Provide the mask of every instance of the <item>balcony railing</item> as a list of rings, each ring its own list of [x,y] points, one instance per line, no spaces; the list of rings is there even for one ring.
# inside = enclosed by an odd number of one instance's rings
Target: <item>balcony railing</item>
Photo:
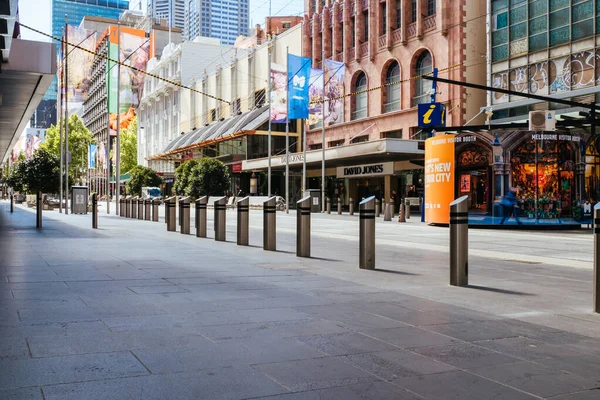
[[[353,47],[348,49],[348,57],[351,62],[355,57],[355,48]]]
[[[407,30],[407,35],[409,38],[417,36],[416,35],[417,27],[416,23],[412,23],[408,25]]]
[[[435,30],[436,26],[436,16],[435,14],[424,18],[423,23],[423,28],[424,32],[429,32],[427,31]]]
[[[394,102],[384,104],[383,107],[383,113],[387,113],[400,110],[400,102],[399,100]]]
[[[391,39],[392,43],[395,43],[400,42],[401,38],[401,29],[397,29],[393,31],[392,32]]]
[[[360,58],[365,57],[368,55],[369,48],[368,47],[368,42],[366,42],[359,45],[359,56]]]
[[[412,97],[411,106],[413,107],[418,106],[416,105],[430,103],[431,101],[431,95],[429,94],[425,94],[423,95],[417,96],[413,98]]]
[[[339,52],[335,57],[335,61],[342,62],[343,60],[344,54],[343,52]]]
[[[387,44],[387,35],[385,34],[379,37],[378,45],[379,43],[379,48],[384,48]]]

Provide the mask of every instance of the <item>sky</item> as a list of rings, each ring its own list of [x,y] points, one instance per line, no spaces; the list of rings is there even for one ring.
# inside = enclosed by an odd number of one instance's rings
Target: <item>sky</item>
[[[51,0],[19,0],[19,17],[21,22],[47,33],[51,33]],[[303,0],[271,0],[271,15],[298,15],[303,12],[304,4]],[[250,29],[257,24],[264,24],[264,20],[269,14],[269,0],[250,0]],[[43,36],[23,28],[21,34],[23,39],[28,40],[49,41],[49,39]],[[133,5],[137,0],[129,1]],[[145,8],[146,1],[142,1]]]

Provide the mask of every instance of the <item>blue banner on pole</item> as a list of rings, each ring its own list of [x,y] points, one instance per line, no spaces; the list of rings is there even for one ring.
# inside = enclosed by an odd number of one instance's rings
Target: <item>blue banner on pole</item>
[[[290,54],[288,57],[288,119],[304,119],[309,117],[309,82],[312,63],[310,58],[296,56]]]
[[[439,103],[434,103],[418,104],[418,126],[422,128],[429,128],[442,127],[446,126],[446,109],[445,104]]]
[[[90,169],[94,169],[96,164],[96,156],[97,146],[93,144],[90,144],[88,150],[88,168]]]

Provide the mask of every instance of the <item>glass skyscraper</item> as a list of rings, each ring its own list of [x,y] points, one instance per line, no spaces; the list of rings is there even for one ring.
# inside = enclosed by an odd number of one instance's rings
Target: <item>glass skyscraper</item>
[[[187,8],[186,23],[186,35],[189,40],[193,40],[197,36],[211,37],[221,39],[221,43],[227,45],[233,45],[239,35],[247,36],[249,27],[249,0],[188,0]]]
[[[90,16],[103,17],[113,19],[118,19],[124,11],[129,9],[129,0],[52,0],[52,36],[57,37],[62,37],[62,30],[65,25],[65,15],[68,15],[68,24],[78,26],[81,22],[84,16]],[[57,79],[55,78],[52,84],[46,93],[40,106],[36,111],[32,120],[32,127],[35,122],[37,128],[45,129],[56,122]],[[58,50],[60,48],[60,43],[56,42]]]

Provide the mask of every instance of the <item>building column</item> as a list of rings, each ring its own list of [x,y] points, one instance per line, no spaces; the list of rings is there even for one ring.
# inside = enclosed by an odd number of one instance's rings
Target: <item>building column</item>
[[[379,32],[380,30],[379,28],[381,21],[379,10],[379,0],[369,0],[368,8],[369,22],[369,36],[368,40],[369,44],[368,46],[369,50],[369,59],[373,61],[378,48],[379,36],[380,36]]]
[[[332,56],[333,52],[332,38],[330,35],[330,26],[331,28],[330,19],[330,8],[325,7],[322,14],[321,22],[323,42],[323,48],[324,58],[329,58],[333,59],[334,57]]]
[[[317,60],[321,60],[322,56],[321,50],[322,44],[321,36],[319,34],[319,27],[321,22],[318,14],[313,14],[313,22],[312,26],[313,32],[312,31],[313,37],[313,60],[316,64]]]
[[[337,61],[337,55],[340,51],[341,47],[340,38],[340,33],[339,28],[340,30],[339,11],[339,2],[335,2],[331,11],[332,14],[332,24],[333,28],[332,39],[333,46],[332,47],[332,56],[331,58]]]
[[[411,18],[410,17],[411,13],[410,4],[410,0],[402,0],[401,17],[401,43],[406,45],[407,39],[407,27],[410,22]]]
[[[392,25],[393,19],[394,14],[395,16],[395,10],[391,9],[394,7],[395,9],[395,0],[386,0],[386,11],[387,25],[387,29],[385,33],[386,35],[386,41],[387,49],[391,51],[392,45]]]
[[[384,177],[384,196],[382,200],[384,200],[386,204],[390,201],[392,188],[391,187],[392,183],[391,182],[392,175],[387,175],[385,176]]]
[[[344,36],[344,48],[341,50],[344,52],[343,56],[343,60],[345,64],[349,64],[351,60],[350,61],[348,49],[352,48],[352,36],[355,33],[352,31],[350,10],[351,6],[351,0],[344,0],[343,15],[343,22],[344,22],[342,35]]]
[[[307,40],[303,40],[303,55],[309,58],[314,59],[314,55],[312,51],[313,47],[313,42],[315,41],[315,37],[311,35],[308,15],[305,15],[302,28],[304,37]]]
[[[361,43],[361,39],[364,34],[364,22],[362,16],[362,7],[361,0],[355,0],[355,16],[354,14],[355,22],[355,33],[354,31],[355,38],[355,60],[358,62],[360,59],[360,51],[359,51]]]

